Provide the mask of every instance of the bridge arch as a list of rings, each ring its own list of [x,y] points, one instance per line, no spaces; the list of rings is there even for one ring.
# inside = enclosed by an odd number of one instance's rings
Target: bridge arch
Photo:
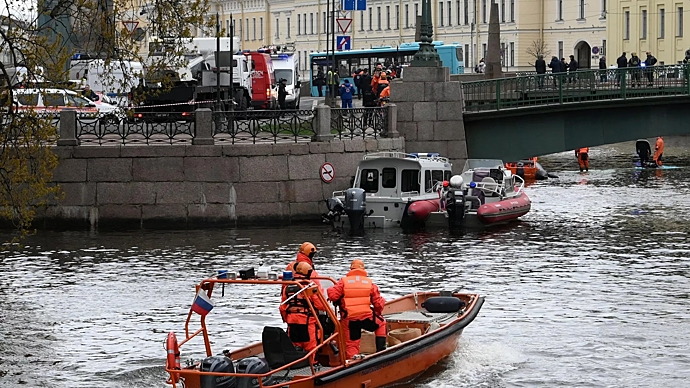
[[[574,55],[577,61],[578,61],[579,69],[589,70],[591,67],[591,45],[585,40],[580,40],[575,44],[574,49]]]

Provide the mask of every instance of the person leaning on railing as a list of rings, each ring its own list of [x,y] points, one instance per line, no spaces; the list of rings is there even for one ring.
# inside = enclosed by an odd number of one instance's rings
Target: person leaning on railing
[[[651,68],[657,63],[657,59],[650,53],[652,52],[647,52],[646,54],[646,58],[644,62],[645,66],[645,70],[648,81],[648,86],[653,86],[654,74],[654,70]]]

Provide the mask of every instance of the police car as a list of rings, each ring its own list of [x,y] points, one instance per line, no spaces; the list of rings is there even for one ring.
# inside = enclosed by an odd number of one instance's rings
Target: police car
[[[124,117],[124,112],[117,106],[103,102],[97,104],[93,101],[80,95],[76,92],[70,90],[49,88],[42,89],[34,88],[13,89],[14,99],[18,111],[33,111],[39,114],[53,115],[57,115],[64,109],[76,110],[77,114],[80,119],[87,118],[104,118],[111,121],[118,121]]]

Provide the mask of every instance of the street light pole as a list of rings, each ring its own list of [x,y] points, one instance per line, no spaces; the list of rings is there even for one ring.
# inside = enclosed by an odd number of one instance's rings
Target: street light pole
[[[326,67],[325,72],[325,81],[326,85],[325,96],[325,103],[328,107],[331,105],[330,86],[328,83],[329,79],[329,66],[328,68],[329,58],[330,37],[331,31],[330,24],[327,18],[331,16],[330,12],[331,0],[326,0],[327,4],[327,9],[326,13],[327,17],[325,21],[326,25],[326,48],[325,63]]]
[[[220,38],[221,34],[219,14],[217,11],[216,16],[216,67],[216,76],[217,80],[216,84],[217,90],[217,101],[216,110],[221,112],[222,108],[221,87],[220,57]],[[231,65],[232,67],[232,60]]]

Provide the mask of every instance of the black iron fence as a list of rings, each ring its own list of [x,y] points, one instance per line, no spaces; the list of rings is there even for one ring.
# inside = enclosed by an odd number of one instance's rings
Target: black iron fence
[[[155,115],[143,118],[132,117],[124,114],[120,115],[112,114],[101,115],[97,117],[77,116],[76,129],[76,137],[81,144],[131,144],[190,143],[195,136],[195,122],[193,114],[186,118],[178,118],[179,114],[167,113],[162,112]]]
[[[506,109],[585,102],[592,101],[622,99],[679,96],[690,96],[690,65],[655,66],[647,68],[636,67],[580,71],[564,73],[531,74],[510,78],[466,82],[462,83],[466,113],[502,110]]]
[[[286,141],[310,141],[316,134],[314,121],[315,115],[314,110],[281,110],[275,111],[269,110],[267,111],[235,111],[213,112],[213,118],[214,126],[213,137],[216,142],[245,143],[258,143],[269,142],[276,143]]]
[[[377,138],[387,131],[388,125],[388,108],[384,107],[377,107],[373,108],[365,108],[343,109],[337,108],[331,109],[331,133],[340,139],[366,138],[368,137]]]

